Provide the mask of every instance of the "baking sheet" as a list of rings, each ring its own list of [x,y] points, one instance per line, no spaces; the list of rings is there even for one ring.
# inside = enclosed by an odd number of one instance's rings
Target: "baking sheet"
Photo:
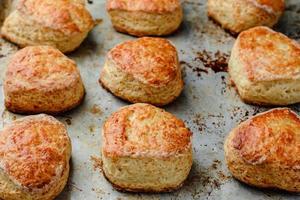
[[[89,0],[87,6],[98,23],[78,50],[68,55],[77,62],[86,88],[86,95],[84,103],[76,109],[57,118],[66,124],[72,141],[72,148],[71,171],[69,181],[63,193],[57,198],[58,200],[129,199],[222,199],[227,200],[241,199],[245,200],[249,199],[300,199],[300,196],[277,191],[261,190],[247,186],[233,179],[228,172],[224,161],[223,144],[224,139],[231,129],[240,122],[261,111],[269,109],[247,105],[241,102],[234,89],[228,85],[228,76],[226,72],[226,62],[235,39],[206,17],[205,0],[183,0],[184,14],[184,21],[179,31],[167,38],[171,40],[177,47],[183,71],[185,83],[184,91],[176,101],[164,108],[168,111],[183,119],[193,133],[193,143],[194,163],[188,179],[183,187],[176,192],[164,194],[140,194],[122,193],[115,191],[102,175],[99,161],[101,140],[100,135],[101,126],[105,120],[111,113],[128,104],[112,95],[102,88],[98,83],[99,74],[104,62],[105,54],[115,45],[126,40],[135,38],[114,31],[105,10],[105,0]],[[295,39],[300,39],[300,0],[287,0],[287,10],[280,22],[275,29],[280,31]],[[0,83],[1,87],[6,66],[10,56],[18,49],[14,46],[0,39]],[[10,113],[3,107],[3,93],[1,89],[0,112],[0,125],[2,126],[22,116]],[[0,0],[2,10],[7,1]],[[291,107],[299,113],[300,106]]]

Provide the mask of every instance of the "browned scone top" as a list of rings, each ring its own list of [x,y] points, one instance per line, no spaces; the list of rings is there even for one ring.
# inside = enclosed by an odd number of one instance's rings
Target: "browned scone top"
[[[8,17],[5,20],[1,29],[1,33],[4,38],[16,44],[21,47],[41,45],[46,45],[54,47],[58,49],[64,53],[73,51],[78,47],[87,35],[89,31],[93,28],[94,22],[91,15],[87,9],[86,9],[82,0],[58,0],[54,1],[50,0],[20,0],[17,5],[17,9],[10,13]]]
[[[71,154],[71,144],[65,126],[53,117],[42,114],[41,115],[29,116],[15,121],[8,125],[1,131],[0,138],[0,166],[2,170],[0,177],[0,198],[5,199],[43,199],[47,200],[54,199],[62,190],[67,182],[69,171],[69,161]]]
[[[276,32],[266,27],[256,27],[243,32],[239,35],[236,46],[241,64],[243,65],[246,72],[250,81],[267,81],[299,79],[300,77],[300,46],[297,42],[278,32]]]
[[[103,87],[107,89],[115,95],[123,99],[133,103],[148,103],[153,105],[162,106],[170,103],[176,99],[180,94],[183,88],[183,81],[176,48],[166,39],[150,37],[144,37],[136,40],[126,41],[116,46],[108,52],[104,66],[101,73],[100,80]]]
[[[72,1],[68,0],[58,0],[54,1],[44,0],[20,0],[17,8],[19,12],[23,15],[32,19],[43,26],[47,27],[51,29],[58,30],[66,34],[71,35],[77,32],[82,32],[89,28],[93,26],[93,21],[89,12],[85,8],[84,6],[77,3],[73,3]]]
[[[300,120],[299,116],[291,110],[286,108],[274,109],[256,116],[242,123],[230,133],[225,143],[225,155],[229,169],[236,178],[248,184],[265,188],[275,188],[295,192],[300,192]]]
[[[169,82],[174,80],[178,75],[178,71],[180,70],[176,48],[166,39],[149,37],[144,37],[139,39],[125,42],[113,48],[108,54],[108,59],[111,59],[114,64],[121,70],[128,74],[132,75],[136,79],[144,83],[149,85],[158,87],[163,85],[167,85]]]
[[[75,62],[68,58],[55,48],[48,46],[33,46],[31,47],[27,47],[19,51],[14,55],[13,55],[7,68],[4,83],[5,102],[8,109],[14,112],[27,113],[39,113],[43,112],[50,113],[58,113],[63,112],[72,108],[79,104],[82,100],[84,95],[84,89],[80,74]]]
[[[284,0],[244,0],[247,1],[250,3],[251,3],[257,7],[258,7],[271,13],[274,12],[280,12],[284,11],[285,7],[285,3]]]
[[[167,157],[186,152],[190,150],[191,146],[191,140],[190,142],[191,133],[185,126],[183,121],[177,118],[171,114],[163,110],[148,104],[133,104],[135,105],[127,106],[116,112],[106,121],[103,127],[103,153],[109,157],[122,157],[126,156],[141,157]]]
[[[173,12],[176,10],[181,8],[181,6],[179,0],[108,0],[107,5],[107,11],[114,10],[137,11],[141,11],[151,13],[162,13]]]

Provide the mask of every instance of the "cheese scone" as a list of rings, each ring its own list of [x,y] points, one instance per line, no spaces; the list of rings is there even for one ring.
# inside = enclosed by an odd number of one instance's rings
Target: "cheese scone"
[[[79,46],[86,37],[89,31],[93,28],[94,24],[92,17],[81,1],[77,0],[34,0],[20,0],[17,5],[17,9],[12,12],[5,20],[1,30],[1,33],[3,37],[21,47],[40,45],[46,45],[54,47],[64,53],[73,51]]]
[[[271,27],[276,24],[283,13],[285,8],[285,4],[284,0],[208,0],[207,3],[208,16],[220,24],[224,28],[234,33],[239,33],[242,31],[258,26],[266,26]]]
[[[266,27],[256,27],[243,32],[238,37],[234,45],[229,62],[229,74],[237,89],[240,96],[245,102],[260,105],[280,105],[278,106],[293,104],[300,102],[300,45],[295,41],[280,33],[274,31]]]
[[[167,40],[159,38],[144,37],[133,41],[127,41],[114,47],[108,54],[100,78],[100,83],[107,89],[115,95],[123,99],[133,103],[148,103],[159,106],[165,105],[171,102],[179,96],[183,88],[183,80],[181,74],[181,70],[178,59],[176,48]]]
[[[112,23],[114,27],[117,31],[127,33],[131,35],[138,36],[156,36],[167,35],[172,33],[177,30],[181,23],[182,22],[183,14],[182,8],[179,0],[107,0],[107,10],[111,18]]]
[[[17,113],[32,114],[39,113],[60,114],[73,108],[79,105],[83,100],[85,92],[79,71],[74,61],[68,58],[55,48],[48,46],[33,46],[31,47],[27,47],[19,51],[14,55],[12,57],[9,63],[4,80],[4,89],[5,105],[8,110]]]
[[[300,119],[298,115],[287,108],[275,109],[259,114],[244,122],[234,129],[232,131],[227,138],[224,145],[226,162],[230,171],[234,177],[243,182],[250,185],[262,188],[271,188],[284,190],[292,192],[300,192]]]
[[[117,189],[122,191],[141,192],[165,192],[177,189],[181,186],[189,174],[192,164],[191,132],[185,126],[183,122],[171,114],[163,110],[148,104],[135,104],[133,105],[124,107],[110,116],[103,126],[102,133],[102,149],[103,171],[104,175],[113,185]]]
[[[69,162],[71,154],[71,143],[65,126],[60,122],[51,116],[40,114],[41,115],[30,116],[17,120],[6,126],[0,133],[0,199],[7,200],[52,200],[62,191],[67,182],[69,174]]]

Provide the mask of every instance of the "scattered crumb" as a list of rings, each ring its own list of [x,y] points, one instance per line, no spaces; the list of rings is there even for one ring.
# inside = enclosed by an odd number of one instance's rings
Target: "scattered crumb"
[[[102,164],[103,166],[102,159],[101,158],[94,156],[90,156],[90,158],[93,163],[94,171],[99,170],[101,173],[102,171]]]
[[[97,105],[96,104],[94,105],[93,106],[90,110],[91,113],[95,115],[102,115],[103,113],[102,109]]]

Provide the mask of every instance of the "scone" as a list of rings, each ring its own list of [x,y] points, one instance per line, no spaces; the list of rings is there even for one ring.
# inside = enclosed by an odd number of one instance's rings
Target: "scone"
[[[65,56],[58,50],[48,46],[33,46],[31,47],[27,47],[19,51],[14,55],[13,55],[7,68],[4,84],[5,105],[11,112],[29,114],[40,113],[59,114],[69,110],[75,107],[81,103],[84,97],[84,87],[76,63]]]
[[[293,192],[300,192],[300,119],[297,114],[286,108],[282,109],[274,109],[256,116],[242,123],[230,133],[225,142],[225,155],[228,167],[233,176],[244,183],[263,188],[271,188],[280,189]]]
[[[133,105],[124,107],[110,116],[103,126],[102,133],[102,149],[103,171],[104,175],[113,185],[117,189],[122,191],[141,192],[168,192],[179,188],[183,183],[189,174],[192,164],[191,132],[185,126],[183,122],[171,114],[163,110],[148,104],[135,104]]]
[[[83,1],[73,0],[20,0],[15,11],[12,12],[6,19],[1,30],[2,36],[11,42],[15,43],[21,47],[39,45],[47,45],[55,47],[64,53],[73,51],[80,45],[94,25],[93,19],[88,11],[82,3],[79,3]]]
[[[178,60],[176,48],[168,41],[164,39],[145,37],[131,41],[127,41],[113,48],[108,54],[101,74],[100,81],[102,85],[118,97],[133,103],[148,103],[159,106],[165,105],[173,101],[177,97],[179,96],[183,88],[183,82],[181,74],[181,69]]]
[[[71,154],[71,144],[65,126],[53,117],[42,114],[41,115],[29,116],[15,121],[5,127],[0,133],[0,199],[7,200],[52,200],[62,191],[67,182],[69,174],[69,162]]]
[[[180,25],[182,21],[183,15],[182,8],[179,0],[108,0],[107,5],[107,10],[111,18],[112,23],[114,27],[117,31],[127,33],[131,35],[138,36],[158,36],[167,35],[172,33],[177,30]]]
[[[266,26],[271,27],[276,24],[283,13],[285,8],[285,4],[284,0],[208,0],[207,3],[208,16],[220,24],[224,28],[234,33],[238,33],[240,32],[256,26]]]
[[[229,62],[229,74],[237,89],[241,97],[245,102],[262,105],[287,105],[300,102],[300,45],[295,41],[280,33],[274,31],[266,27],[256,27],[243,32],[239,36],[234,45]]]

